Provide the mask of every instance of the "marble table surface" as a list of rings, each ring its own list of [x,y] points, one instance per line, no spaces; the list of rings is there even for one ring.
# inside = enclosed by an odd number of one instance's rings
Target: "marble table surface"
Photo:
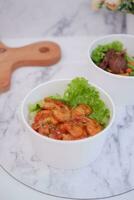
[[[134,105],[128,105],[127,101],[125,106],[116,105],[116,119],[109,133],[109,136],[101,153],[97,160],[91,165],[79,170],[58,170],[46,165],[35,155],[30,142],[20,123],[20,118],[18,112],[20,104],[26,94],[35,86],[45,81],[60,78],[70,78],[76,76],[85,76],[89,79],[91,78],[91,74],[88,70],[89,66],[87,55],[87,50],[90,43],[95,37],[72,37],[62,38],[47,38],[50,40],[56,41],[61,45],[62,51],[62,60],[57,64],[48,68],[40,68],[42,67],[33,68],[29,67],[20,69],[15,71],[12,78],[12,85],[9,91],[0,95],[0,165],[5,170],[14,178],[34,189],[29,191],[29,195],[33,195],[36,199],[60,199],[55,197],[45,195],[45,193],[67,198],[78,198],[82,199],[107,197],[111,196],[114,199],[131,199],[132,192],[126,194],[125,192],[133,190],[134,186],[134,144]],[[5,40],[5,44],[12,46],[20,46],[40,39],[42,38],[37,39],[9,40]],[[13,189],[16,185],[17,191],[21,190],[24,193],[22,197],[26,197],[26,191],[28,195],[28,188],[13,182],[12,187]],[[0,196],[7,200],[12,198],[7,195],[0,189]],[[6,179],[10,183],[12,182],[7,175],[2,174],[4,184]],[[34,191],[34,190],[39,191],[43,194]],[[117,195],[122,193],[125,193],[120,196]],[[7,187],[10,192],[11,188]]]
[[[28,0],[30,1],[25,0],[21,1],[15,0],[1,0],[0,7],[0,27],[2,27],[0,33],[0,38],[12,38],[35,37],[58,36],[58,37],[65,36],[85,36],[109,34],[118,33],[125,33],[134,34],[134,25],[133,27],[134,16],[129,14],[125,16],[124,14],[117,12],[111,12],[107,10],[101,10],[98,12],[94,12],[91,8],[91,0],[45,0]]]

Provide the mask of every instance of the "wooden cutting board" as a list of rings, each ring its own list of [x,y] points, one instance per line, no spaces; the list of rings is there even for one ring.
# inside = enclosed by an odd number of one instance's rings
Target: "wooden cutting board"
[[[39,42],[24,46],[25,47],[13,48],[8,47],[1,42],[0,43],[0,92],[3,92],[9,89],[11,80],[12,72],[17,68],[25,66],[48,66],[52,65],[56,63],[60,60],[61,56],[61,51],[59,45],[53,42],[41,41],[43,42]]]

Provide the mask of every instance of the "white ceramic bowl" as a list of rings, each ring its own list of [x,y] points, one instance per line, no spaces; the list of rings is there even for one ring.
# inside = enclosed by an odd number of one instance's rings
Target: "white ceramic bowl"
[[[107,134],[109,134],[108,130],[109,130],[113,121],[115,112],[114,110],[114,106],[112,101],[108,94],[106,93],[100,88],[94,85],[100,93],[101,98],[102,98],[107,106],[110,110],[111,115],[110,120],[108,125],[105,129],[95,136],[84,139],[73,141],[62,141],[49,138],[41,135],[32,129],[28,123],[28,107],[29,103],[34,103],[39,100],[51,95],[59,94],[63,94],[67,85],[71,80],[56,80],[45,83],[44,83],[35,88],[30,92],[28,94],[23,101],[21,107],[21,117],[24,127],[27,131],[27,135],[29,136],[32,143],[35,151],[39,158],[44,161],[49,165],[57,168],[68,169],[73,169],[82,167],[87,165],[96,159],[100,152],[105,141]]]
[[[92,51],[99,45],[102,44],[106,44],[111,42],[115,40],[119,40],[120,41],[124,44],[124,48],[127,49],[128,54],[132,56],[134,56],[134,37],[133,35],[117,34],[115,35],[110,35],[103,37],[101,37],[93,42],[90,46],[88,53],[89,60],[91,69],[92,69],[92,75],[91,73],[92,78],[91,80],[96,84],[98,85],[107,91],[111,96],[116,105],[120,105],[133,104],[134,102],[134,97],[133,93],[134,87],[134,78],[132,75],[131,77],[125,76],[117,75],[107,72],[100,68],[92,61],[91,56]]]

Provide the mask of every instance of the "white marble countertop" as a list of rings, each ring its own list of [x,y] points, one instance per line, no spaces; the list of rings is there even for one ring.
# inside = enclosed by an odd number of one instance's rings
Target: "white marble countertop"
[[[88,69],[89,65],[87,55],[87,49],[90,43],[95,37],[69,37],[67,38],[47,38],[57,42],[61,45],[62,51],[62,60],[54,66],[50,68],[22,68],[15,71],[12,80],[12,85],[10,91],[0,96],[0,162],[3,168],[7,170],[9,173],[20,181],[32,187],[45,192],[68,197],[77,197],[81,198],[94,197],[107,196],[112,196],[116,194],[125,192],[133,189],[134,183],[134,174],[133,170],[134,164],[133,158],[134,154],[134,149],[133,144],[134,138],[133,134],[134,124],[134,109],[133,105],[119,106],[117,108],[117,113],[116,120],[111,130],[111,135],[106,145],[97,161],[91,166],[79,171],[71,171],[67,172],[54,170],[46,166],[35,157],[34,156],[28,142],[22,129],[21,129],[17,115],[17,111],[20,104],[27,92],[38,84],[51,79],[60,78],[68,78],[76,76],[83,76],[90,77],[90,72],[88,75]],[[0,170],[0,197],[4,200],[13,200],[19,198],[20,199],[28,199],[30,198],[34,200],[50,199],[60,199],[49,196],[34,191],[14,180],[1,169]],[[39,40],[39,38],[37,39],[5,40],[7,45],[18,46]],[[132,199],[134,192],[130,192],[120,196],[112,197],[111,199],[117,200],[124,199]],[[89,179],[94,180],[93,184],[89,184]],[[41,171],[45,168],[45,172]]]
[[[0,7],[1,12],[0,13],[0,27],[2,27],[0,33],[0,38],[14,38],[33,37],[60,36],[85,36],[109,34],[118,33],[128,33],[134,34],[134,25],[133,27],[134,15],[127,15],[125,16],[121,13],[117,13],[111,12],[107,10],[101,10],[98,12],[94,12],[91,8],[91,0],[54,0],[43,0],[45,1],[39,0],[28,0],[30,1],[25,0],[21,1],[15,0],[1,0]]]

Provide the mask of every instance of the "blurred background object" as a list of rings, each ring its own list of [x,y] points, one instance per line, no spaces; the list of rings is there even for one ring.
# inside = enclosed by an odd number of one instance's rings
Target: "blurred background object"
[[[112,11],[119,11],[129,13],[134,14],[134,0],[92,0],[92,8],[95,10],[99,10],[99,9],[104,7]]]
[[[126,14],[119,12],[110,12],[109,10],[103,9],[99,12],[92,11],[92,0],[32,0],[26,1],[28,0],[0,0],[0,25],[1,29],[0,34],[0,39],[5,38],[41,37],[50,36],[80,36],[101,35],[115,33],[134,33],[134,28],[133,23],[134,19],[134,15]]]

